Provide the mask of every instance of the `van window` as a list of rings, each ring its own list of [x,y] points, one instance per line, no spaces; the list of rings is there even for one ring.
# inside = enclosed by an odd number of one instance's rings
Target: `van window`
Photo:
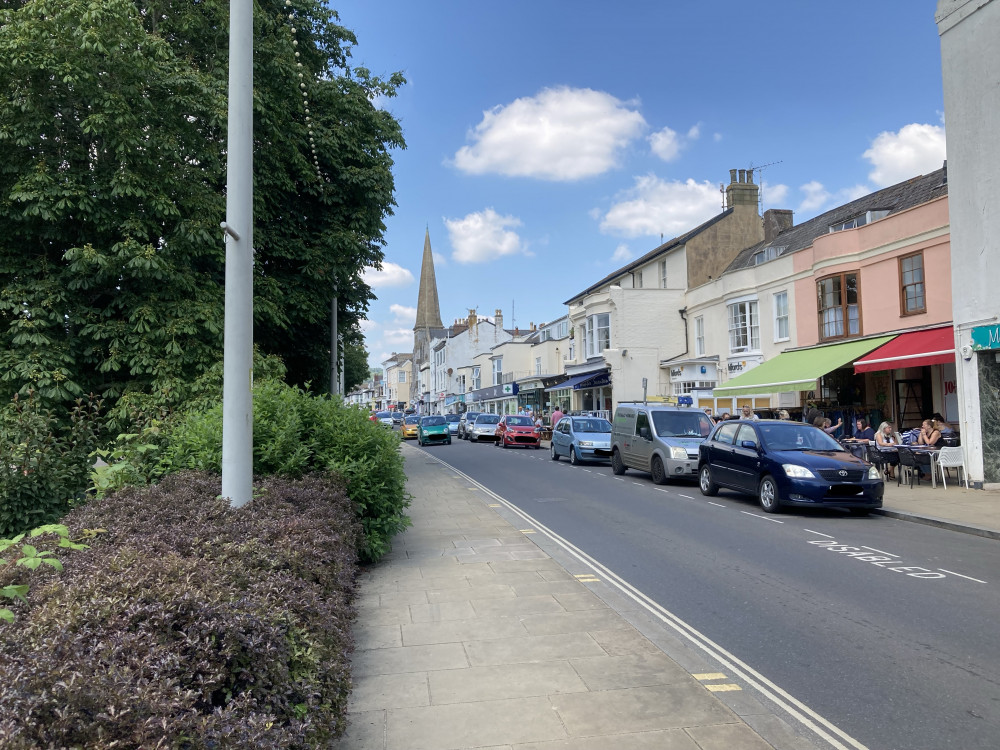
[[[649,429],[648,415],[644,412],[638,412],[637,415],[635,427],[635,433],[637,436],[641,434],[643,428]]]
[[[701,438],[705,437],[710,433],[712,425],[705,413],[699,410],[690,410],[666,411],[653,411],[653,422],[656,429],[656,434],[661,437],[696,437]]]

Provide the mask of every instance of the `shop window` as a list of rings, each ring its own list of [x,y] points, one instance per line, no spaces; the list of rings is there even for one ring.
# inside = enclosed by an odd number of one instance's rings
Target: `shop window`
[[[922,251],[899,258],[901,314],[905,316],[926,312],[926,306],[923,258]]]
[[[728,306],[730,353],[735,354],[760,350],[758,302],[756,300],[733,303]]]
[[[849,272],[821,279],[817,282],[819,329],[820,340],[855,337],[861,335],[860,310],[860,296],[857,272]]]

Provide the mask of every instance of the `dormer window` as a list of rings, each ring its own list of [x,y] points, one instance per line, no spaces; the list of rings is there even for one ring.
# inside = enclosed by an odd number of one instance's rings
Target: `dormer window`
[[[770,246],[757,252],[753,256],[753,264],[756,265],[772,260],[780,256],[785,250],[787,246]]]
[[[828,226],[830,233],[861,227],[883,218],[889,214],[890,209],[877,209],[868,211],[846,221]]]

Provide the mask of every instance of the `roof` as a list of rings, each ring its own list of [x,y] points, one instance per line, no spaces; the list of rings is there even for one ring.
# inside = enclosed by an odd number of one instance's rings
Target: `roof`
[[[688,232],[661,244],[646,254],[615,271],[563,303],[568,305],[574,300],[591,293],[609,284],[615,279],[646,264],[653,259],[687,243],[691,239],[707,229],[731,213],[734,209],[730,207]]]
[[[828,234],[830,227],[845,222],[870,210],[889,210],[889,216],[947,195],[948,189],[946,167],[935,171],[880,190],[842,205],[786,230],[770,241],[763,241],[741,251],[727,268],[724,273],[753,266],[753,255],[768,247],[783,248],[781,255],[787,255],[812,245],[816,238]]]

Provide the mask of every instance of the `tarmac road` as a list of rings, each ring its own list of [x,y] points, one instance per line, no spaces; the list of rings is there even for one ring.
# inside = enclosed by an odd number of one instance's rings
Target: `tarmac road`
[[[717,498],[704,498],[694,483],[655,486],[646,474],[632,471],[615,478],[606,464],[572,468],[566,461],[552,462],[545,450],[504,450],[457,440],[450,446],[435,446],[424,450],[470,477],[585,554],[747,667],[763,698],[802,704],[806,722],[814,711],[861,744],[847,746],[906,750],[997,747],[1000,734],[1000,640],[996,636],[1000,613],[1000,542],[878,516],[855,518],[839,512],[794,511],[766,517],[752,499],[723,491]]]

